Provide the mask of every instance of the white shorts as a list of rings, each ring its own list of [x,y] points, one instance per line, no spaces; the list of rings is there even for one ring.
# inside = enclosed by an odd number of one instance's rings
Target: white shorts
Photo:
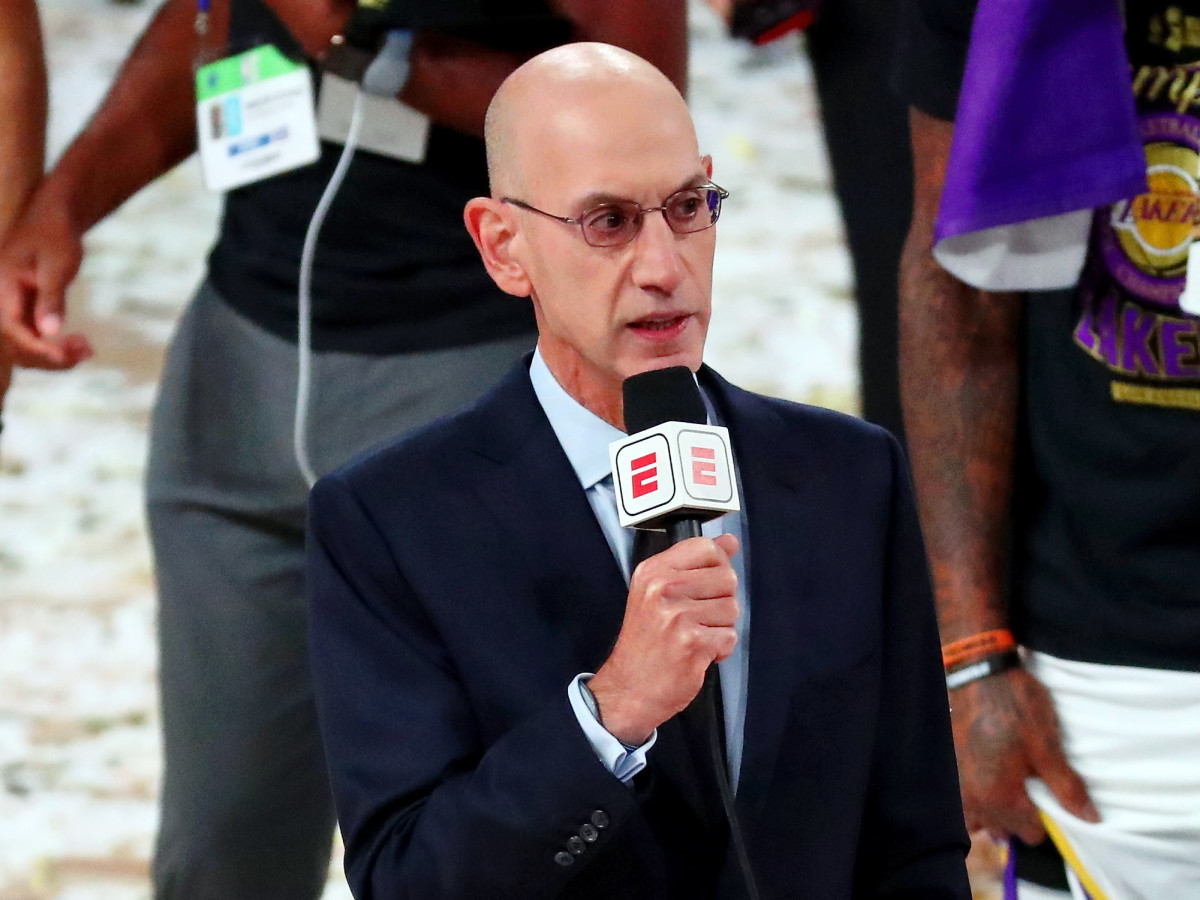
[[[1028,669],[1051,691],[1060,722],[1067,758],[1083,778],[1102,819],[1099,824],[1085,822],[1065,812],[1040,780],[1030,779],[1026,784],[1067,864],[1074,897],[1095,900],[1200,900],[1200,673],[1159,670],[1069,661],[1033,652],[1026,661]]]

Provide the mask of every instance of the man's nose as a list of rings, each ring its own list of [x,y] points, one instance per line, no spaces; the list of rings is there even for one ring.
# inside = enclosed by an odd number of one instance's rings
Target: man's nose
[[[671,293],[678,287],[684,276],[684,270],[681,257],[681,238],[672,231],[660,210],[645,214],[641,229],[634,242],[635,257],[632,272],[635,283],[642,288]]]

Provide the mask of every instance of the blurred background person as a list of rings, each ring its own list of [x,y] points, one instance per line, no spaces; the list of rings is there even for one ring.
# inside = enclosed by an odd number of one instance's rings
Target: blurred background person
[[[7,0],[0,8],[0,242],[21,212],[43,172],[47,103],[46,73],[36,0]],[[6,342],[0,337],[0,431],[3,424],[3,404],[12,378],[13,358]]]
[[[801,28],[816,84],[822,129],[853,267],[855,296],[858,312],[858,363],[862,418],[885,427],[904,442],[898,375],[898,272],[900,255],[909,226],[913,185],[911,146],[906,105],[888,88],[897,13],[896,4],[869,0],[710,0],[708,5],[733,25],[735,32],[753,30],[769,41]]]
[[[159,897],[316,897],[325,882],[334,815],[311,701],[302,579],[305,479],[292,447],[298,359],[297,289],[301,244],[342,147],[326,141],[316,163],[230,191],[205,279],[182,319],[169,351],[152,423],[147,493],[159,599],[160,684],[166,760],[153,879]],[[686,77],[686,17],[684,0],[620,0],[600,6],[581,0],[551,0],[530,23],[479,23],[469,34],[419,31],[401,97],[432,122],[421,160],[402,161],[363,151],[356,157],[320,235],[313,280],[311,447],[315,469],[324,472],[378,441],[444,414],[478,395],[534,343],[533,315],[492,287],[460,219],[465,200],[488,189],[481,136],[483,113],[495,87],[522,60],[543,47],[576,37],[610,42],[644,54],[682,86]],[[324,53],[354,4],[292,0],[212,2],[203,42],[198,41],[194,0],[167,0],[138,41],[97,114],[59,159],[0,252],[0,326],[24,365],[70,369],[92,352],[84,335],[63,335],[64,291],[78,270],[86,230],[196,149],[193,63],[203,55],[235,53],[267,43],[311,64]]]

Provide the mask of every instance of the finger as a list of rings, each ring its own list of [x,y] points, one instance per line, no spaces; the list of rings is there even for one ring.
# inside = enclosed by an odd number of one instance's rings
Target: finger
[[[727,658],[732,652],[737,643],[737,631],[732,625],[720,626],[702,626],[693,623],[688,629],[679,633],[680,646],[686,658],[704,665]]]
[[[735,627],[710,629],[710,636],[715,652],[712,661],[721,662],[730,657],[736,647],[738,637]]]
[[[67,358],[72,366],[89,359],[94,355],[94,351],[88,339],[83,334],[72,334],[64,338],[62,345]]]
[[[12,326],[21,320],[21,311],[24,305],[23,300],[26,292],[22,285],[10,278],[2,278],[0,282],[0,333],[6,334],[11,330]]]
[[[1029,800],[1027,796],[1023,796],[1019,802],[1013,807],[1008,818],[1007,830],[1018,837],[1025,843],[1032,846],[1040,843],[1046,839],[1046,832],[1043,823],[1035,805]]]
[[[731,627],[735,626],[740,615],[740,605],[735,597],[729,596],[699,601],[694,601],[690,613],[698,624],[707,627]]]
[[[0,331],[9,343],[12,356],[19,365],[30,367],[47,368],[58,367],[64,361],[59,347],[52,342],[43,340],[35,329],[30,312],[30,288],[19,279],[5,279],[0,286]]]
[[[62,342],[40,338],[25,326],[19,324],[13,327],[5,328],[3,337],[7,341],[9,354],[15,364],[24,368],[33,368],[49,370],[61,370],[70,368],[91,356],[91,348],[86,339],[82,339],[82,344],[69,340]]]
[[[690,538],[672,546],[658,555],[672,567],[679,570],[729,566],[730,553],[722,547],[729,547],[728,542],[722,539],[733,536],[721,535],[716,540],[705,537]],[[736,553],[736,538],[731,538],[734,542],[733,549]]]
[[[10,346],[12,359],[18,367],[25,368],[59,371],[72,368],[82,360],[68,356],[58,345],[47,342],[39,342],[35,345],[29,346],[14,340]]]
[[[39,275],[37,290],[34,305],[34,325],[40,335],[49,338],[55,338],[61,334],[64,318],[65,305],[63,285],[59,284],[53,279]]]
[[[1100,821],[1100,816],[1089,794],[1084,779],[1069,765],[1057,734],[1052,733],[1048,737],[1031,742],[1030,759],[1034,772],[1043,782],[1067,812],[1085,821],[1096,823]]]
[[[731,534],[722,534],[716,538],[714,542],[725,554],[727,559],[732,559],[740,550],[740,540],[735,536]]]
[[[59,342],[42,338],[23,322],[9,322],[5,323],[4,336],[8,342],[11,355],[18,365],[29,368],[56,369],[67,368],[74,364]]]
[[[964,812],[969,830],[984,828],[1007,839],[1009,835],[1015,835],[1028,844],[1040,843],[1045,837],[1045,830],[1037,809],[1021,785],[1009,791],[964,797]]]
[[[11,355],[16,363],[22,367],[58,370],[70,368],[94,355],[90,342],[82,335],[70,335],[61,338],[43,333],[36,324],[34,290],[16,279],[0,285],[0,335],[9,342]],[[51,322],[51,331],[62,326]]]
[[[737,591],[737,575],[730,567],[707,567],[705,568],[669,571],[654,581],[658,586],[658,594],[664,601],[691,602],[735,596]]]

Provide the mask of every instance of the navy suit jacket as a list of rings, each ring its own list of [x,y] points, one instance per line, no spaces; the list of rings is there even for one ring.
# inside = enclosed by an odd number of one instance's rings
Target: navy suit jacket
[[[713,848],[702,839],[704,812],[684,772],[665,770],[651,748],[646,774],[627,787],[601,765],[572,713],[565,689],[575,674],[601,666],[621,626],[627,587],[580,485],[533,393],[526,367],[518,366],[491,394],[467,411],[363,458],[318,482],[310,503],[309,580],[313,677],[352,889],[360,900],[737,897],[739,883],[728,875],[688,884],[689,873],[711,870]],[[963,859],[967,849],[930,585],[910,487],[898,445],[885,431],[843,415],[747,393],[703,368],[700,381],[731,433],[749,536],[751,624],[744,752],[736,805],[763,898],[970,900]],[[559,855],[581,830],[590,840],[568,866]],[[681,813],[654,820],[673,796]]]

